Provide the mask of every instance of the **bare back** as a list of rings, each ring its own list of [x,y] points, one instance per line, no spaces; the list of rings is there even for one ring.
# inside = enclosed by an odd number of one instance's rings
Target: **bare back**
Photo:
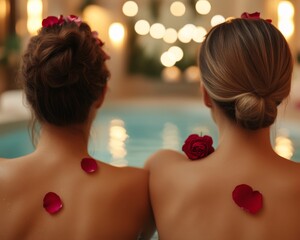
[[[151,217],[151,211],[148,193],[148,173],[144,170],[133,168],[118,168],[99,162],[99,170],[93,174],[88,174],[81,169],[80,164],[81,159],[73,161],[43,161],[40,156],[33,154],[20,158],[0,161],[0,240],[17,240],[21,239],[40,240],[46,239],[83,240],[107,239],[116,240],[137,239],[139,234],[144,232],[146,240],[152,234]],[[63,199],[63,210],[51,216],[43,207],[43,199],[46,193],[51,191],[56,193]]]
[[[231,240],[235,239],[244,240],[300,240],[300,165],[282,158],[274,154],[274,158],[266,160],[264,155],[255,161],[241,155],[231,155],[231,159],[227,159],[216,152],[204,159],[196,161],[187,160],[186,156],[176,152],[164,150],[151,157],[147,165],[150,170],[150,189],[153,208],[160,239],[165,240],[193,240],[197,239],[210,240]],[[252,215],[239,208],[232,199],[232,191],[238,184],[248,184],[263,194],[263,209],[256,215]]]

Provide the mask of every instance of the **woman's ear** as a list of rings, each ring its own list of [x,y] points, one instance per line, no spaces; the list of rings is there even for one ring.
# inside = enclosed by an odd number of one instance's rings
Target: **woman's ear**
[[[212,107],[212,100],[208,93],[206,89],[203,85],[202,83],[200,87],[201,89],[201,90],[203,101],[206,106],[210,108]]]

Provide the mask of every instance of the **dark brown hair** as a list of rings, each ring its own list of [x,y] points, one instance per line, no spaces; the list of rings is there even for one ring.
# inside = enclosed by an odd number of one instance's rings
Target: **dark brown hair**
[[[92,103],[100,97],[104,95],[107,82],[110,74],[105,64],[107,56],[99,43],[99,40],[94,37],[89,26],[83,22],[78,26],[75,22],[66,22],[61,25],[57,25],[50,27],[44,27],[39,31],[38,35],[31,38],[23,58],[21,77],[26,98],[36,118],[41,122],[45,122],[60,126],[82,123],[86,120]]]
[[[244,128],[254,130],[270,126],[275,121],[277,114],[277,106],[289,95],[291,84],[291,80],[293,65],[293,59],[287,42],[279,30],[270,23],[262,19],[235,19],[218,25],[211,29],[201,47],[199,58],[199,66],[202,77],[202,81],[210,96],[229,118],[235,121]]]

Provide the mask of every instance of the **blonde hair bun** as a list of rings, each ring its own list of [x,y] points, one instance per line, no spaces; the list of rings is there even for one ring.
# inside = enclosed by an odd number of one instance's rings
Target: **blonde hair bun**
[[[247,129],[255,130],[261,128],[266,127],[270,125],[275,121],[277,114],[277,107],[276,103],[268,98],[261,97],[254,93],[247,93],[239,95],[235,101],[235,117],[237,122],[243,127]]]

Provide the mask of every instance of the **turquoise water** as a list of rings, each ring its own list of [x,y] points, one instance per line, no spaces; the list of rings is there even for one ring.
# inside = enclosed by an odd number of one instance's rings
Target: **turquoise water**
[[[89,145],[90,154],[96,158],[108,163],[119,166],[142,166],[147,158],[156,150],[164,148],[173,149],[181,151],[182,144],[188,135],[192,133],[203,134],[201,135],[209,134],[215,139],[214,146],[217,146],[217,134],[216,127],[211,119],[209,111],[200,104],[195,103],[193,104],[179,104],[139,105],[117,105],[105,106],[100,110],[92,128],[90,146]],[[27,128],[23,125],[0,134],[0,156],[6,158],[14,158],[31,152],[33,149]],[[280,148],[283,151],[287,151],[292,149],[293,154],[291,159],[300,162],[300,129],[292,124],[282,123],[274,125],[280,130],[276,130],[276,135],[282,135],[281,137],[286,138],[284,142],[291,144]]]

